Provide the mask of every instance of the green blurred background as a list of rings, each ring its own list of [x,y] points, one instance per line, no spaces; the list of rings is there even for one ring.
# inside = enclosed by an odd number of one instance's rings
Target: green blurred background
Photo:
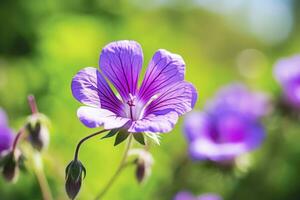
[[[71,78],[84,66],[97,66],[100,52],[103,46],[112,41],[124,39],[136,40],[143,46],[145,67],[155,51],[160,48],[182,55],[186,63],[186,79],[195,84],[200,95],[195,109],[201,109],[207,99],[212,96],[220,86],[235,81],[245,82],[252,88],[268,92],[275,98],[281,90],[273,79],[272,68],[278,58],[298,53],[300,49],[300,1],[282,0],[181,0],[64,0],[26,0],[0,0],[0,106],[7,111],[11,126],[17,131],[21,126],[30,111],[25,97],[30,93],[35,94],[40,111],[48,115],[52,122],[50,147],[44,158],[46,173],[55,199],[60,200],[68,199],[64,191],[64,168],[72,158],[75,146],[79,139],[94,131],[83,126],[76,117],[76,111],[80,104],[72,96],[70,88]],[[134,167],[127,168],[109,191],[105,199],[115,200],[165,200],[172,199],[176,192],[185,189],[197,194],[214,191],[229,200],[254,200],[281,199],[300,200],[300,142],[299,124],[296,118],[289,118],[275,113],[266,121],[268,133],[266,141],[261,148],[241,160],[240,168],[230,172],[202,163],[194,163],[187,158],[187,146],[182,133],[182,119],[172,132],[162,136],[161,145],[150,148],[155,160],[151,176],[145,184],[139,185],[134,178]],[[124,144],[113,148],[113,139],[101,140],[95,138],[84,144],[81,151],[80,157],[87,170],[87,175],[78,198],[83,200],[92,199],[108,180],[116,168],[121,158]],[[17,200],[24,199],[37,200],[42,199],[36,179],[30,171],[22,175],[16,184],[7,184],[0,178],[0,200]]]

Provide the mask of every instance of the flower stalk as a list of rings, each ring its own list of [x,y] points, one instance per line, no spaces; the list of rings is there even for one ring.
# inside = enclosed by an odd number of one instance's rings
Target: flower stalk
[[[127,145],[126,145],[124,153],[121,161],[119,166],[114,174],[105,186],[99,193],[96,197],[95,200],[99,200],[100,199],[106,194],[109,189],[113,184],[122,171],[127,165],[127,159],[129,151],[131,146],[132,140],[132,134],[130,134]]]
[[[104,132],[109,131],[107,130],[103,130],[99,131],[87,136],[80,140],[78,144],[77,145],[74,156],[74,161],[77,161],[78,159],[79,151],[82,144],[87,140]]]
[[[35,153],[34,158],[34,172],[36,176],[42,193],[43,199],[44,200],[51,200],[53,199],[49,185],[47,181],[47,179],[44,172],[43,166],[42,159],[40,155],[40,153]]]
[[[25,132],[25,130],[23,126],[19,131],[15,138],[13,142],[12,150],[13,154],[16,150],[18,144],[22,137]]]

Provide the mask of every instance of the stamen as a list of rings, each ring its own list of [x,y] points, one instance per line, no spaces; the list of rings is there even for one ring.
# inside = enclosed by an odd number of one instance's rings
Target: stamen
[[[130,98],[127,102],[127,103],[129,106],[130,111],[130,115],[131,119],[135,119],[133,117],[133,107],[134,107],[136,102],[134,101],[136,101],[136,97],[134,96],[130,93],[129,96]]]

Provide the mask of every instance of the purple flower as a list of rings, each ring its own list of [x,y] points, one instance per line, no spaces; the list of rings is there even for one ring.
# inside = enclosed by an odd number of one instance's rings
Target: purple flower
[[[249,91],[245,86],[239,84],[235,84],[222,88],[217,94],[214,99],[209,102],[204,112],[193,112],[186,117],[184,127],[184,131],[189,144],[189,148],[190,154],[193,159],[219,161],[231,160],[244,153],[255,149],[260,146],[264,138],[264,129],[260,121],[261,117],[267,114],[269,109],[267,96],[266,96],[261,93],[254,93]]]
[[[9,150],[12,146],[13,141],[14,137],[12,130],[9,128],[6,113],[5,115],[4,109],[3,111],[0,107],[0,156],[5,150]]]
[[[296,108],[300,108],[300,55],[297,55],[292,57],[279,60],[275,65],[274,71],[274,75],[278,82],[280,83],[283,90],[284,98],[285,96],[286,101]]]
[[[139,132],[162,133],[171,131],[176,123],[179,117],[193,108],[197,98],[197,93],[193,85],[184,80],[185,72],[185,64],[181,56],[174,54],[162,49],[157,51],[150,62],[146,71],[145,76],[139,88],[138,87],[139,76],[142,68],[143,60],[143,55],[141,47],[136,41],[118,41],[111,43],[104,47],[101,53],[99,62],[100,70],[92,67],[85,68],[77,73],[73,79],[72,84],[72,92],[74,97],[80,102],[86,105],[79,108],[77,114],[82,123],[90,128],[102,126],[106,129],[125,128],[130,132]],[[119,95],[117,96],[107,81],[108,79]]]
[[[192,194],[191,193],[186,191],[184,191],[177,193],[177,194],[174,199],[175,200],[222,200],[222,198],[218,195],[210,193],[204,194],[197,197],[196,197]]]

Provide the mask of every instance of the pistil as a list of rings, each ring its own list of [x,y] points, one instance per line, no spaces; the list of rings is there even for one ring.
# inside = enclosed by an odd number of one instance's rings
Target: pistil
[[[127,103],[129,106],[130,113],[130,117],[133,121],[134,120],[133,113],[133,108],[135,105],[135,103],[136,97],[131,94],[129,94],[130,98],[127,102]]]

